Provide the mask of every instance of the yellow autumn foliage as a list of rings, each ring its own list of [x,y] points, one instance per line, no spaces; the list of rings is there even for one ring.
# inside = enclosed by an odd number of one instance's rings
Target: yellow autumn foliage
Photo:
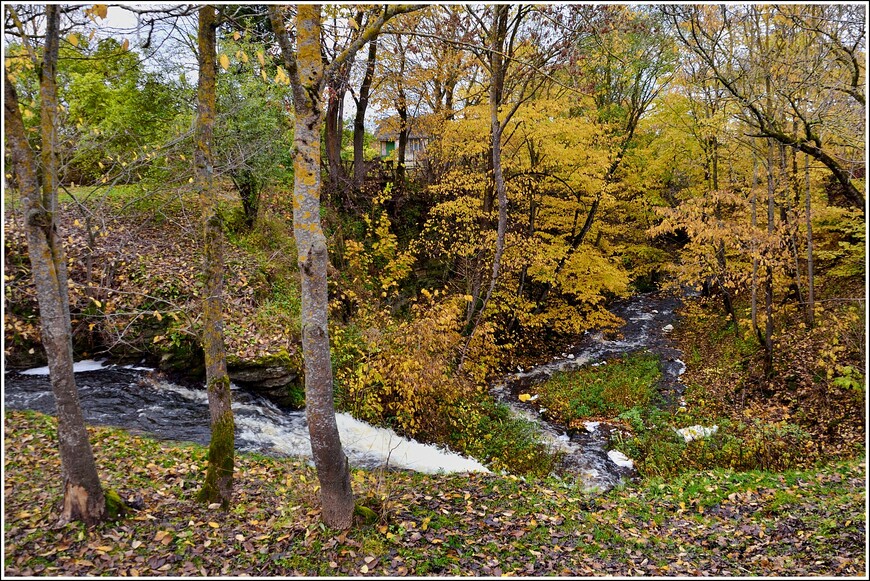
[[[340,407],[350,410],[354,416],[376,424],[389,425],[407,435],[427,441],[447,443],[450,433],[450,418],[456,414],[460,403],[483,390],[485,385],[480,377],[456,371],[456,357],[463,340],[459,332],[460,315],[464,307],[464,297],[450,297],[440,301],[431,295],[413,306],[408,320],[398,322],[391,318],[386,310],[376,311],[362,308],[352,326],[333,330],[334,351],[341,363],[336,372]],[[477,343],[475,350],[491,347],[482,332],[483,340]],[[478,363],[472,370],[481,370]]]

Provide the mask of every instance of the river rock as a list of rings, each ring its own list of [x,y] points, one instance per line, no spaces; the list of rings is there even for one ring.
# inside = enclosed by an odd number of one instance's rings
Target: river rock
[[[686,443],[690,442],[697,439],[701,439],[710,437],[718,431],[718,426],[707,427],[698,425],[691,426],[675,430],[679,435],[683,437]]]
[[[231,381],[239,386],[260,394],[279,406],[296,408],[300,406],[299,395],[301,391],[301,381],[298,373],[294,369],[281,365],[258,366],[254,365],[241,365],[230,367],[228,371]]]

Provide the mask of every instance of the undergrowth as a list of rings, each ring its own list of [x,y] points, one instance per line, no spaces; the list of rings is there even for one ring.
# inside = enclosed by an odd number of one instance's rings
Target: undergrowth
[[[683,309],[684,322],[673,335],[686,356],[688,370],[681,379],[686,385],[683,406],[668,411],[651,407],[623,412],[619,417],[631,427],[631,434],[617,438],[615,446],[634,460],[640,473],[647,476],[670,476],[685,471],[716,468],[740,470],[783,470],[812,467],[818,463],[863,455],[865,394],[862,375],[853,371],[861,365],[860,342],[852,328],[857,325],[854,307],[846,306],[832,311],[817,309],[817,324],[812,330],[802,323],[797,313],[781,313],[790,320],[783,325],[789,329],[776,337],[775,373],[769,376],[764,373],[763,351],[748,329],[736,334],[725,318],[699,303],[691,302]],[[687,441],[674,430],[691,426],[718,427],[710,437]]]
[[[657,356],[646,352],[638,352],[608,362],[604,365],[584,367],[576,371],[557,373],[551,378],[531,389],[538,397],[537,401],[539,406],[546,409],[547,416],[558,423],[574,428],[580,427],[582,420],[593,418],[611,418],[630,409],[648,407],[655,393],[656,385],[661,375]]]
[[[420,576],[632,576],[640,574],[683,577],[761,575],[822,576],[861,576],[866,569],[865,464],[858,461],[839,462],[817,470],[782,472],[712,470],[650,480],[591,498],[573,482],[556,478],[527,479],[493,474],[419,474],[406,471],[352,470],[352,486],[359,505],[374,507],[375,522],[358,522],[348,531],[332,531],[321,524],[316,472],[304,459],[276,458],[244,453],[237,455],[233,505],[227,512],[196,502],[208,454],[206,447],[158,441],[111,428],[88,428],[103,485],[136,502],[127,518],[87,528],[77,522],[57,526],[62,490],[54,417],[8,410],[4,418],[4,576],[124,577],[141,576]]]

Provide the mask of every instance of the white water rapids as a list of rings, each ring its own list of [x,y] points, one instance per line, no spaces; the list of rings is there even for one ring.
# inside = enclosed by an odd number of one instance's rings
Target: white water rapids
[[[208,442],[208,418],[206,391],[187,388],[152,376],[146,367],[106,365],[100,361],[84,360],[75,364],[82,408],[88,422],[118,426],[168,439],[193,441],[203,444]],[[390,430],[369,425],[340,412],[336,418],[344,450],[352,465],[371,468],[385,466],[427,473],[488,472],[487,468],[475,460],[435,446],[423,444],[401,436]],[[238,449],[291,457],[311,457],[311,448],[304,411],[285,411],[263,398],[233,386],[233,404]],[[54,404],[48,379],[48,367],[41,367],[5,375],[5,401],[7,407],[33,409],[54,414]]]
[[[665,336],[673,329],[679,298],[648,294],[636,295],[615,305],[612,311],[626,321],[617,338],[606,338],[600,333],[587,333],[566,353],[528,371],[521,370],[491,387],[492,396],[510,406],[513,412],[537,424],[544,440],[565,454],[560,472],[576,477],[585,489],[606,490],[635,475],[631,459],[610,448],[611,436],[620,426],[606,422],[588,422],[585,430],[570,431],[546,419],[546,410],[535,407],[534,385],[551,377],[554,373],[575,370],[587,365],[604,365],[608,359],[645,348],[659,356],[662,376],[658,389],[665,400],[678,401],[684,388],[678,380],[686,368],[679,351],[671,348]],[[142,367],[108,365],[90,360],[76,363],[77,385],[86,422],[116,426],[165,439],[209,443],[209,420],[206,391],[179,386]],[[487,472],[487,468],[477,461],[443,449],[405,438],[388,429],[371,426],[346,414],[336,414],[341,441],[352,465],[374,469],[383,466],[426,472]],[[237,449],[280,456],[311,457],[311,449],[304,411],[286,411],[259,395],[233,385],[233,401]],[[56,411],[45,367],[18,372],[5,372],[5,405],[10,408],[35,410],[51,414]]]

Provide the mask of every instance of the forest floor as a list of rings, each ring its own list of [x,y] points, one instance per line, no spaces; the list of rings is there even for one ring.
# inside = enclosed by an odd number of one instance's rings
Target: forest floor
[[[237,456],[234,506],[227,512],[199,504],[193,499],[203,478],[206,450],[198,446],[158,441],[111,428],[89,428],[104,486],[115,490],[137,507],[123,519],[87,529],[79,524],[56,525],[61,494],[55,419],[33,412],[5,412],[4,576],[143,576],[256,575],[260,576],[335,575],[412,576],[438,575],[599,576],[608,575],[703,576],[863,576],[866,572],[866,460],[852,460],[803,471],[774,472],[713,470],[687,473],[667,480],[650,478],[595,497],[581,492],[572,482],[555,478],[532,480],[492,474],[430,475],[393,471],[353,471],[353,486],[359,503],[374,510],[378,517],[339,534],[320,525],[315,472],[306,462],[247,454]]]

